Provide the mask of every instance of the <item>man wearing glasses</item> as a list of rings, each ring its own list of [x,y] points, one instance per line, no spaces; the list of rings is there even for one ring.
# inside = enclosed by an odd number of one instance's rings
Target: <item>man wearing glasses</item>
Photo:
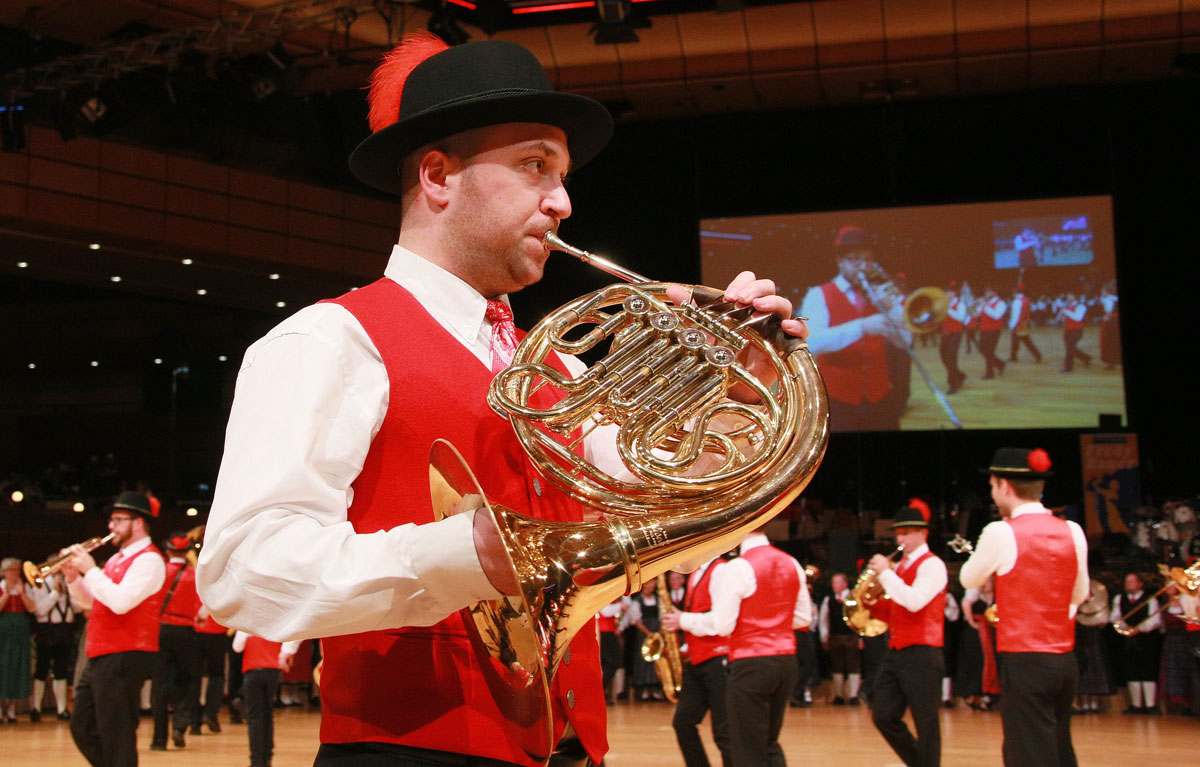
[[[63,567],[72,598],[90,612],[86,641],[87,664],[75,692],[75,708],[69,725],[78,749],[93,767],[136,767],[138,762],[136,746],[140,687],[152,674],[158,649],[159,611],[166,571],[164,559],[149,537],[149,523],[159,515],[159,500],[138,492],[123,492],[111,507],[108,528],[114,535],[111,543],[119,549],[101,569],[83,548],[76,544],[63,552],[72,554]]]

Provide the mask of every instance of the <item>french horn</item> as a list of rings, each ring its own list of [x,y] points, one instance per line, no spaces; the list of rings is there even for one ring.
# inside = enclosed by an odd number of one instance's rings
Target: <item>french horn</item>
[[[595,615],[618,595],[636,593],[645,580],[735,547],[743,537],[786,507],[810,481],[824,454],[828,438],[828,407],[824,385],[806,343],[784,333],[776,319],[726,301],[719,290],[687,285],[692,300],[676,304],[667,294],[670,283],[655,282],[566,243],[549,231],[542,242],[548,250],[562,250],[626,281],[587,294],[548,314],[521,342],[509,367],[494,378],[487,398],[492,408],[509,420],[536,470],[590,510],[584,522],[571,523],[536,520],[490,502],[456,449],[446,441],[435,442],[430,455],[431,494],[437,518],[469,509],[488,508],[504,542],[520,587],[517,595],[468,607],[470,629],[491,691],[517,740],[532,761],[547,762],[554,744],[549,685],[574,635],[590,627]],[[614,476],[583,460],[572,449],[571,437],[600,425],[616,427],[616,446],[628,475]],[[576,355],[603,352],[603,357],[577,378],[566,377],[544,362],[551,353]],[[544,411],[531,405],[531,395],[547,387],[555,391],[557,403]]]

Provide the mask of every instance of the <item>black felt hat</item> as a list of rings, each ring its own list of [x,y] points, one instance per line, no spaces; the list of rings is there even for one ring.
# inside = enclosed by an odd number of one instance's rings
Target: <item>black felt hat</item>
[[[989,466],[981,472],[1009,479],[1046,479],[1054,474],[1049,470],[1052,464],[1049,455],[1044,449],[1002,448],[996,450]]]
[[[396,122],[378,130],[358,145],[349,159],[350,169],[358,179],[378,189],[398,194],[402,192],[400,170],[404,158],[419,147],[470,129],[513,122],[549,124],[560,128],[566,133],[572,164],[577,168],[593,158],[609,142],[613,126],[611,115],[601,103],[583,96],[557,92],[537,58],[523,46],[508,41],[486,40],[452,47],[433,55],[415,66],[404,81]]]
[[[158,517],[161,509],[161,503],[155,497],[136,491],[123,491],[109,508],[109,511],[120,509],[131,511],[141,515],[149,521]]]
[[[921,499],[913,498],[906,507],[900,509],[894,514],[891,526],[893,530],[906,527],[928,528],[931,515],[930,507]]]

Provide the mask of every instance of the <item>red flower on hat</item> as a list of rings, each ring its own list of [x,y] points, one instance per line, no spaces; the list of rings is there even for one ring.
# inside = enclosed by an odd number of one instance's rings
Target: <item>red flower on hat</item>
[[[372,75],[368,96],[369,108],[368,123],[373,132],[389,126],[397,121],[403,88],[409,74],[420,64],[432,56],[450,48],[445,42],[429,32],[417,32],[404,37],[399,44],[388,53]]]
[[[930,522],[932,512],[928,504],[921,499],[916,497],[909,499],[908,507],[918,510],[927,524]]]
[[[1051,468],[1052,464],[1051,460],[1047,452],[1044,449],[1038,448],[1033,450],[1028,454],[1027,461],[1028,466],[1035,471],[1040,472],[1046,472]]]

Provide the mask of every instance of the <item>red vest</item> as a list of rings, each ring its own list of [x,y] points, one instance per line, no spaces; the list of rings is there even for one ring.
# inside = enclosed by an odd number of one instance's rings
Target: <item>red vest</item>
[[[1083,326],[1082,317],[1080,320],[1076,320],[1068,315],[1064,317],[1065,323],[1065,329],[1070,330],[1082,330]],[[1072,303],[1067,308],[1068,312],[1074,313],[1079,305],[1076,303]],[[1083,317],[1086,317],[1086,312],[1085,310]]]
[[[964,324],[949,314],[949,311],[957,311],[960,303],[961,299],[956,296],[949,299],[948,308],[948,312],[943,321],[942,332],[947,334],[964,332],[965,328]]]
[[[164,598],[170,593],[169,601],[161,609],[160,621],[165,624],[193,627],[195,615],[199,611],[200,603],[195,584],[195,569],[186,563],[168,562],[166,566],[166,573]],[[175,579],[181,568],[182,572],[177,583]],[[174,583],[174,590],[170,591]]]
[[[1030,302],[1026,297],[1022,296],[1019,300],[1021,301],[1020,309],[1014,329],[1018,334],[1024,335],[1028,335],[1030,330]]]
[[[741,602],[738,620],[731,636],[729,657],[731,661],[745,658],[795,654],[796,641],[792,626],[794,612],[800,583],[794,558],[769,544],[748,549],[740,556],[753,567],[756,581],[755,592]]]
[[[597,630],[602,633],[616,633],[617,625],[617,620],[614,616],[597,615]]]
[[[712,600],[709,588],[713,572],[726,563],[721,559],[715,559],[695,582],[690,584],[685,597],[683,612],[707,613],[712,607]],[[694,665],[698,665],[714,657],[728,655],[730,641],[729,637],[713,636],[696,636],[685,631],[685,640],[687,644],[689,662]]]
[[[1016,537],[1017,559],[1012,569],[1006,574],[996,576],[996,602],[999,619],[996,625],[998,652],[1037,652],[1061,654],[1072,651],[1074,646],[1074,622],[1069,610],[1077,569],[1077,563],[1074,539],[1067,522],[1047,513],[1033,513],[1006,520]]]
[[[463,455],[489,497],[504,506],[541,519],[580,521],[584,510],[535,471],[526,458],[509,423],[489,409],[485,397],[493,373],[434,320],[408,292],[391,280],[384,279],[335,299],[358,319],[383,358],[390,384],[387,413],[356,480],[348,519],[358,533],[368,533],[410,523],[433,522],[427,469],[430,447],[437,437],[449,440]],[[403,628],[324,638],[321,740],[326,743],[385,742],[533,765],[513,737],[490,692],[465,628],[465,610],[433,626]],[[594,762],[599,763],[607,749],[605,708],[596,631],[581,631],[570,645],[570,662],[561,665],[550,687],[556,740],[569,721]]]
[[[987,309],[994,307],[1000,299],[996,298],[990,300],[985,304],[984,311],[979,315],[980,331],[983,332],[997,331],[1003,329],[1003,316],[1000,318],[994,318],[987,313]]]
[[[248,636],[243,653],[242,668],[243,672],[259,669],[279,669],[279,654],[283,644],[255,636]]]
[[[866,336],[841,350],[818,355],[816,359],[829,396],[841,402],[853,405],[879,402],[892,388],[887,373],[884,342],[881,336]],[[830,282],[821,286],[829,316],[829,326],[836,326],[871,314],[875,311],[864,301],[863,308],[856,308],[836,284]]]
[[[886,613],[886,617],[879,616],[888,623],[888,643],[890,649],[901,649],[915,645],[942,647],[944,643],[944,616],[946,589],[944,588],[918,612],[910,611],[890,600],[881,600],[880,604],[887,605],[880,613]],[[914,583],[920,567],[925,560],[936,555],[929,550],[896,575],[909,587]],[[872,613],[877,614],[876,609],[872,608]]]
[[[87,623],[86,654],[90,659],[118,652],[139,651],[157,652],[159,648],[159,609],[168,585],[165,581],[163,587],[124,614],[116,614],[99,600],[95,600]],[[161,551],[151,544],[128,557],[113,556],[106,563],[103,569],[104,574],[115,583],[120,583],[134,560],[141,556],[149,555],[162,557]]]
[[[194,627],[197,633],[206,634],[226,634],[228,628],[217,622],[210,614],[203,622],[199,621],[195,622]]]

